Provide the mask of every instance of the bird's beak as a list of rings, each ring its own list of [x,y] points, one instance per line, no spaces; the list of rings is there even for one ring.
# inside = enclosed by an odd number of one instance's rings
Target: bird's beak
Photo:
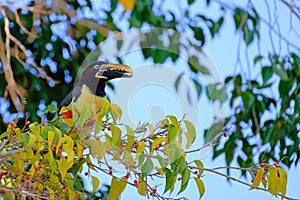
[[[133,73],[132,68],[126,65],[118,64],[102,64],[98,72],[96,73],[95,77],[98,78],[106,79],[110,80],[116,78],[121,78],[126,77],[130,78],[133,77]]]

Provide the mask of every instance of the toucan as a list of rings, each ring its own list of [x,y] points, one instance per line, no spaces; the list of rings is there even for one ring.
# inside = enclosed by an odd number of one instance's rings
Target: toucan
[[[73,101],[79,104],[78,106],[81,107],[91,106],[91,104],[99,104],[99,101],[106,96],[105,88],[107,81],[117,78],[131,78],[133,75],[132,68],[126,65],[120,64],[109,64],[103,61],[98,61],[88,66],[83,72],[81,78],[72,91],[68,93],[61,103],[59,107],[61,108],[69,105]]]

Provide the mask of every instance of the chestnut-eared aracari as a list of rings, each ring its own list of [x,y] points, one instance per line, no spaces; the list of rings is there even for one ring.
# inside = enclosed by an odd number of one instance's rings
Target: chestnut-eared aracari
[[[133,75],[132,70],[129,66],[120,64],[109,64],[103,61],[99,61],[92,64],[85,69],[80,80],[74,88],[63,100],[60,105],[60,108],[66,106],[70,104],[73,99],[75,103],[76,102],[81,100],[78,99],[82,98],[81,102],[88,104],[91,96],[96,98],[94,99],[106,97],[105,88],[107,81],[117,78],[122,78],[126,77],[131,78]],[[88,97],[81,97],[82,91],[87,88],[92,96],[86,95]]]

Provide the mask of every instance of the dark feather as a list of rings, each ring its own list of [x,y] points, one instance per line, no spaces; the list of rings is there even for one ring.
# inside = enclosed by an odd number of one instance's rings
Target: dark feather
[[[75,96],[75,100],[80,96],[82,87],[80,86],[75,86],[77,87],[73,87],[75,88],[70,92],[68,94],[63,100],[59,106],[59,109],[61,109],[61,107],[69,105]]]

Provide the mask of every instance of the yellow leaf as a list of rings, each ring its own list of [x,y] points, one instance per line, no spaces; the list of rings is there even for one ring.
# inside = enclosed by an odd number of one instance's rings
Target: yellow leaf
[[[32,178],[34,176],[35,172],[35,165],[32,165],[29,171],[30,177]]]
[[[129,152],[134,142],[134,135],[133,131],[130,127],[126,125],[127,137],[127,142],[126,151],[127,151]]]
[[[55,193],[52,189],[47,186],[46,186],[50,199],[54,199],[55,195]]]
[[[76,193],[73,189],[69,188],[68,189],[68,198],[69,200],[73,200],[76,199]]]
[[[57,154],[60,147],[65,141],[65,138],[61,137],[59,140],[59,141],[56,147],[56,152],[55,153]]]
[[[73,162],[75,154],[73,149],[74,147],[74,142],[71,137],[70,137],[66,135],[64,135],[65,141],[65,143],[63,145],[63,149],[67,154],[67,155],[68,168],[71,168],[68,166],[73,164]]]
[[[62,155],[61,160],[62,161],[56,160],[58,167],[59,171],[61,175],[62,180],[64,180],[65,177],[67,173],[68,168],[67,168],[68,166],[67,161]]]
[[[16,158],[14,159],[15,165],[17,168],[19,173],[23,173],[24,171],[24,160],[19,158]]]
[[[284,197],[286,194],[287,178],[287,173],[284,169],[280,168],[278,168],[279,178],[280,185],[279,187],[279,191]]]
[[[136,155],[136,157],[140,157],[138,156],[143,152],[145,145],[146,144],[142,141],[139,141],[138,143],[138,147]]]
[[[98,178],[94,176],[92,176],[93,188],[93,193],[98,189],[100,182]]]
[[[203,196],[205,192],[205,188],[203,182],[200,178],[194,178],[195,181],[197,185],[200,196],[201,199],[202,197]]]
[[[153,135],[154,131],[153,125],[150,123],[148,123],[149,134],[152,135]]]
[[[138,193],[143,196],[146,196],[147,194],[147,183],[140,177],[139,176],[138,183]]]
[[[257,173],[255,178],[252,183],[252,188],[251,186],[250,190],[255,188],[258,187],[262,179],[264,172],[264,168],[261,168],[257,170]]]
[[[120,107],[116,104],[111,104],[110,109],[111,114],[113,119],[115,122],[120,119],[122,115],[122,111]]]
[[[97,160],[100,162],[103,157],[105,153],[105,145],[102,141],[98,140],[90,140],[90,147],[91,153],[93,156],[97,156]]]
[[[107,200],[117,200],[118,196],[120,196],[120,195],[124,190],[127,184],[127,180],[126,177],[122,177],[120,181],[118,180],[116,179],[118,178],[113,177],[111,183],[111,188],[108,195]]]
[[[191,145],[192,145],[195,140],[196,136],[196,131],[194,126],[190,121],[184,120],[187,130],[187,132],[185,132],[185,137],[186,135],[187,141],[186,148],[189,149]]]
[[[165,137],[158,137],[160,138],[156,138],[153,142],[151,146],[151,153],[152,153],[155,147],[160,145],[162,143],[167,141],[167,138]]]
[[[76,140],[77,154],[77,158],[80,159],[81,158],[83,154],[84,148],[83,142],[80,140]]]
[[[99,119],[99,115],[101,117],[105,116],[108,112],[110,108],[110,104],[107,98],[101,98],[102,100],[101,106],[98,117]]]
[[[35,143],[37,138],[36,137],[34,134],[28,134],[29,136],[29,140],[26,146],[26,147],[30,147],[31,146]]]
[[[151,149],[151,154],[154,150],[154,148],[162,143],[167,141],[167,138],[165,137],[159,137],[155,139],[152,144]]]
[[[134,8],[134,7],[136,0],[119,0],[119,1],[123,6],[126,11]]]
[[[123,163],[127,162],[129,165],[130,166],[134,166],[134,159],[131,154],[131,152],[127,151],[125,151],[122,158],[121,162]]]
[[[48,151],[51,151],[51,147],[53,142],[54,134],[54,132],[52,131],[48,131]]]

